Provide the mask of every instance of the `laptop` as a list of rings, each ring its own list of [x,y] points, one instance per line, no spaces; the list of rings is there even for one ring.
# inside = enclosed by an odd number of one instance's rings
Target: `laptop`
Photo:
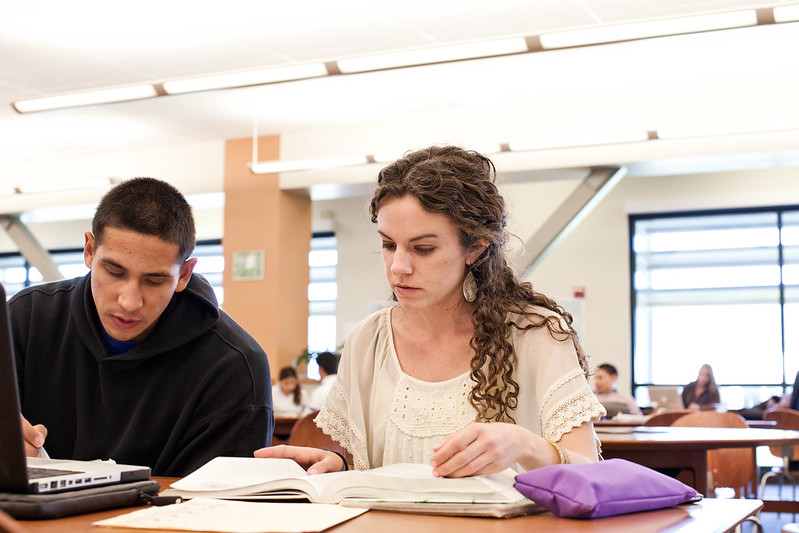
[[[20,409],[8,307],[4,288],[0,285],[0,367],[0,492],[39,494],[61,492],[89,487],[145,480],[150,479],[150,467],[118,464],[108,461],[84,461],[49,459],[26,457],[20,417]]]
[[[667,386],[663,385],[659,386],[652,385],[647,387],[650,400],[650,406],[657,410],[681,410],[685,409],[682,399],[681,391],[682,387],[678,386]]]

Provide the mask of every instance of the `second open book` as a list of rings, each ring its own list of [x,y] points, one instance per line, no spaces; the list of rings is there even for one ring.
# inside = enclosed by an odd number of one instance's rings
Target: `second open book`
[[[513,472],[463,478],[445,478],[433,477],[431,466],[423,464],[396,464],[365,471],[351,471],[309,475],[293,460],[283,459],[217,457],[191,474],[173,484],[164,494],[187,498],[202,497],[234,499],[305,499],[317,503],[329,503],[425,513],[450,514],[478,514],[488,516],[512,516],[534,512],[540,508],[513,489]]]

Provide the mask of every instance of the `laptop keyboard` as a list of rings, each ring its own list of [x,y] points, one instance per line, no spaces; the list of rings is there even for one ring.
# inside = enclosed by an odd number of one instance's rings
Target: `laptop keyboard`
[[[83,472],[69,470],[49,468],[35,467],[28,467],[28,475],[29,479],[38,479],[46,477],[56,476],[70,474],[79,474]]]

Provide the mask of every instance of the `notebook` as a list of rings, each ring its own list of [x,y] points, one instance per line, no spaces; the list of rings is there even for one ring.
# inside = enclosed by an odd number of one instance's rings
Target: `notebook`
[[[20,418],[20,410],[7,300],[4,288],[0,285],[0,366],[0,492],[37,494],[60,492],[96,486],[131,482],[150,479],[150,467],[118,464],[106,461],[84,461],[32,458],[26,458]]]
[[[681,410],[685,408],[682,400],[681,387],[677,386],[647,386],[650,400],[650,406],[658,410]]]

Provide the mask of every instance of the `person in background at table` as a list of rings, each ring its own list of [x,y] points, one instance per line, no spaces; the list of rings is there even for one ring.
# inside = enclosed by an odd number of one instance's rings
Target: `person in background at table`
[[[333,386],[333,384],[336,380],[336,376],[338,369],[338,360],[334,354],[330,352],[321,352],[316,357],[321,378],[320,383],[316,388],[311,391],[308,406],[312,410],[319,410],[324,404],[329,393]]]
[[[102,198],[92,221],[92,230],[85,232],[84,261],[90,272],[83,277],[24,288],[11,299],[9,305],[27,455],[38,455],[42,445],[53,459],[112,459],[122,463],[149,466],[153,475],[181,477],[220,455],[241,456],[271,442],[273,423],[270,370],[266,355],[257,342],[220,308],[209,281],[193,272],[197,259],[190,257],[195,245],[195,223],[190,205],[178,190],[165,182],[151,178],[133,178],[114,187]]]
[[[606,413],[588,385],[588,362],[573,328],[571,315],[550,298],[517,280],[503,252],[507,240],[505,203],[495,184],[494,164],[483,155],[456,147],[433,147],[410,153],[382,170],[369,209],[381,243],[385,274],[397,305],[374,312],[353,329],[345,343],[337,379],[315,423],[347,451],[355,468],[367,469],[400,462],[429,463],[435,476],[456,477],[496,473],[512,467],[522,471],[559,463],[598,461],[598,442],[592,423]],[[254,451],[256,457],[291,457],[313,474],[346,469],[349,463],[333,452],[313,448],[281,446]]]
[[[686,409],[699,410],[712,410],[717,408],[720,402],[720,393],[713,374],[712,367],[708,364],[703,364],[700,369],[696,380],[686,385],[683,390],[682,395],[683,403]]]
[[[272,386],[273,409],[276,416],[280,416],[295,417],[301,415],[305,410],[309,402],[308,394],[306,390],[302,388],[295,369],[290,366],[285,366],[279,372],[279,376],[278,383]]]
[[[618,375],[616,367],[608,363],[604,363],[599,365],[594,375],[595,388],[593,392],[599,400],[607,408],[607,404],[624,404],[626,408],[625,412],[631,414],[641,414],[641,410],[637,405],[632,396],[623,394],[617,391],[616,386]]]

